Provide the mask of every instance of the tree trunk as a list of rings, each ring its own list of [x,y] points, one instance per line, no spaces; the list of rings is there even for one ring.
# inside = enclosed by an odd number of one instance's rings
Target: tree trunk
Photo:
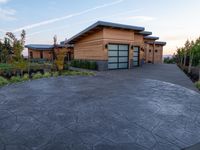
[[[199,82],[200,80],[200,66],[199,68]]]
[[[194,53],[190,52],[190,57],[189,62],[188,73],[191,73],[191,69],[193,60],[193,54]]]
[[[184,51],[184,62],[183,66],[185,67],[186,65],[186,61],[187,55],[186,51]]]

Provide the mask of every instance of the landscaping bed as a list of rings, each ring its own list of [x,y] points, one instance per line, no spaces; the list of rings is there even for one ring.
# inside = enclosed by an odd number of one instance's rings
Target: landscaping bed
[[[27,74],[25,74],[21,76],[13,76],[9,78],[7,78],[0,76],[0,87],[10,84],[16,83],[23,82],[31,80],[39,79],[44,78],[56,77],[61,76],[77,76],[75,75],[84,76],[91,76],[96,75],[92,72],[86,72],[67,70],[68,71],[54,72],[47,72],[43,73],[39,72],[33,73],[31,75]]]

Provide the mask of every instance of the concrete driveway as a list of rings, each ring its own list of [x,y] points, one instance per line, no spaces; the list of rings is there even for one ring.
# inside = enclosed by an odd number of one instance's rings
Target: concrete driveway
[[[146,65],[141,68],[137,68],[132,70],[122,70],[99,72],[96,76],[74,77],[63,77],[37,80],[16,85],[7,86],[0,89],[0,149],[3,150],[178,150],[195,144],[200,142],[200,96],[189,79],[174,65]]]

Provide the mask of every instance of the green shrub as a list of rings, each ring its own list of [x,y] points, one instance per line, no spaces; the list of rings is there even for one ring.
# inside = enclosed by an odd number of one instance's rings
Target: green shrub
[[[195,83],[195,85],[200,91],[200,81],[199,81]]]
[[[28,81],[30,79],[28,74],[24,74],[22,78],[23,81]]]
[[[47,72],[45,72],[43,76],[45,78],[50,78],[51,77],[51,73]]]
[[[8,84],[10,82],[8,80],[0,76],[0,86],[2,86]]]
[[[87,69],[96,70],[97,68],[97,63],[95,62],[84,60],[74,60],[71,62],[71,66],[74,67]]]
[[[35,79],[39,79],[43,77],[43,75],[39,72],[35,73],[37,74],[33,74],[32,78]]]
[[[12,76],[10,80],[11,84],[12,83],[22,82],[22,78],[19,76]]]
[[[58,77],[59,76],[59,72],[53,72],[52,75],[54,77]]]

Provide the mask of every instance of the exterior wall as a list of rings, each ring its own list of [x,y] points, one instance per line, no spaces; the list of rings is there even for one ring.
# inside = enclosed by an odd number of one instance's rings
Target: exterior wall
[[[107,60],[107,54],[105,50],[104,52],[103,45],[103,30],[101,30],[99,31],[94,33],[83,38],[77,42],[75,43],[74,48],[74,57],[75,59],[90,60],[101,60],[99,61]]]
[[[51,51],[46,51],[48,50],[43,51],[37,50],[33,50],[29,49],[28,52],[30,57],[30,52],[32,52],[33,58],[34,60],[34,58],[37,59],[37,58],[40,59],[41,57],[40,56],[40,52],[44,53],[43,54],[43,58],[46,59],[51,60],[52,59],[52,55]]]
[[[43,59],[45,59],[52,60],[53,58],[52,50],[36,50],[28,49],[28,54],[30,58],[30,52],[32,52],[33,59],[41,59],[40,53],[42,52],[43,54]],[[70,52],[70,56],[71,58],[69,59],[73,59],[74,55],[73,48],[58,48],[54,49],[55,51],[56,54],[59,50],[60,51],[66,52],[66,56],[68,52]]]
[[[154,56],[155,54],[154,59],[154,63],[158,64],[159,63],[163,63],[163,46],[161,45],[155,45],[155,51]],[[157,51],[157,52],[156,53],[156,51]]]
[[[148,63],[163,63],[163,46],[161,45],[148,44],[145,42],[155,42],[155,40],[145,39],[144,40],[144,48],[145,62]],[[151,52],[148,51],[152,50],[151,51]]]

